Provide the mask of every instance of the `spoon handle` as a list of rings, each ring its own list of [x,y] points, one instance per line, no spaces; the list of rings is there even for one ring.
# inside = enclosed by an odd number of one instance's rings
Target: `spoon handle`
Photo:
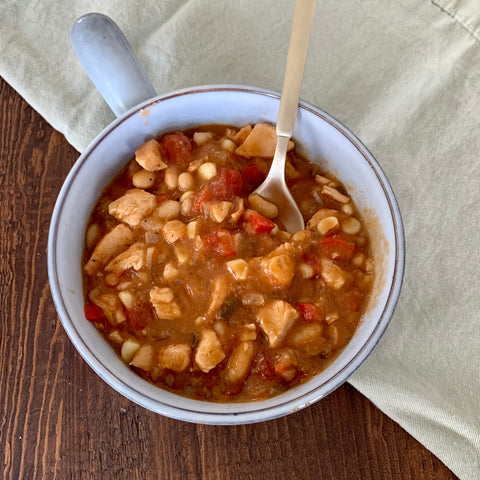
[[[134,106],[157,95],[128,42],[119,28],[109,17],[98,13],[90,13],[81,17],[74,23],[70,34],[72,46],[82,65],[98,90],[117,117],[121,115]]]
[[[276,127],[277,135],[290,138],[292,135],[296,117],[308,47],[313,22],[316,0],[296,0],[292,25],[291,35],[287,58],[284,80],[279,109]]]

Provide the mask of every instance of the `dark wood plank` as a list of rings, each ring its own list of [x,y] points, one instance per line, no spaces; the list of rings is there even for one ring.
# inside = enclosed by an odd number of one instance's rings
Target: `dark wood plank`
[[[348,479],[455,479],[454,475],[435,457],[349,385],[345,385],[325,399],[305,410],[281,419],[253,425],[226,427],[195,425],[172,420],[149,412],[122,397],[101,381],[76,352],[57,318],[49,290],[46,265],[48,227],[55,200],[63,181],[78,155],[75,150],[14,92],[5,82],[0,81],[0,251],[0,444],[4,452],[0,470],[2,479],[143,479],[147,478],[176,479]]]

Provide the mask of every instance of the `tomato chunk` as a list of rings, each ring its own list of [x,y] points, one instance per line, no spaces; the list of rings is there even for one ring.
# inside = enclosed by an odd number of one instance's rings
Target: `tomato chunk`
[[[324,253],[333,259],[346,260],[350,260],[353,256],[355,252],[355,244],[338,237],[324,237],[321,242],[321,246]]]
[[[211,247],[215,251],[220,254],[224,256],[231,256],[236,254],[236,250],[233,235],[227,230],[222,229],[213,233],[205,238],[205,244]]]
[[[84,306],[84,310],[85,318],[89,321],[95,321],[100,320],[105,318],[105,316],[102,309],[98,306],[92,303]]]
[[[169,161],[172,163],[187,164],[191,159],[192,146],[187,136],[182,133],[170,133],[172,134],[167,134],[162,138],[161,143]]]
[[[276,225],[273,221],[257,212],[253,211],[248,215],[247,220],[247,224],[254,232],[258,234],[263,233],[270,233],[274,229]]]
[[[241,192],[243,187],[242,174],[237,170],[224,167],[220,167],[216,176],[210,184],[210,189],[214,198],[218,200],[227,201],[232,200],[235,195],[239,195]]]

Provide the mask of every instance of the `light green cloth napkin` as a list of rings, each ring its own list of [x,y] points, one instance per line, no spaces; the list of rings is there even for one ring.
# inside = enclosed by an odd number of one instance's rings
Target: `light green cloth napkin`
[[[462,479],[480,479],[480,297],[478,275],[480,256],[480,6],[479,0],[320,0],[318,4],[301,97],[323,108],[352,129],[370,148],[386,172],[397,195],[403,215],[407,244],[407,263],[403,292],[391,325],[373,355],[351,379],[351,383],[441,459]],[[237,1],[201,0],[132,2],[128,0],[108,1],[3,0],[0,4],[0,74],[80,151],[114,118],[80,67],[69,45],[69,29],[78,16],[96,10],[111,16],[125,33],[143,63],[158,92],[207,83],[234,83],[281,89],[294,0]]]

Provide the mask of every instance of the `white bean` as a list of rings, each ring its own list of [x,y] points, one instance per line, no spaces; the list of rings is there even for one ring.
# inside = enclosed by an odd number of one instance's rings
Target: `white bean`
[[[171,220],[179,216],[180,210],[180,202],[173,200],[166,200],[160,204],[156,209],[154,215],[163,219]]]
[[[198,175],[201,181],[206,181],[211,179],[215,177],[217,173],[217,168],[215,164],[211,162],[206,162],[199,166],[198,171],[197,169]]]
[[[133,174],[132,179],[132,183],[135,187],[143,189],[147,189],[152,187],[155,183],[155,174],[144,169],[143,169]]]
[[[192,174],[188,172],[182,172],[178,177],[178,188],[182,191],[186,191],[193,190],[195,186],[195,180]]]
[[[178,182],[178,174],[174,168],[172,167],[168,167],[165,171],[165,177],[164,179],[165,183],[169,189],[173,190],[177,188]]]
[[[349,234],[354,235],[358,234],[361,230],[362,226],[360,221],[354,217],[349,217],[345,219],[343,219],[341,224],[341,228],[343,232]]]
[[[236,149],[236,145],[232,140],[225,138],[227,139],[222,140],[221,145],[222,148],[227,151],[232,152]]]
[[[329,216],[320,220],[317,225],[317,229],[320,234],[324,235],[330,231],[338,228],[339,227],[339,223],[338,219],[334,216]]]
[[[251,194],[248,198],[250,205],[259,213],[263,215],[268,218],[272,219],[278,217],[278,209],[276,205],[266,200],[257,194]]]
[[[195,144],[199,145],[203,145],[210,141],[213,137],[212,133],[208,132],[195,132],[193,135],[193,140]]]
[[[123,359],[127,362],[129,362],[133,357],[138,350],[139,350],[140,346],[139,342],[133,339],[126,339],[121,348],[121,355]]]

